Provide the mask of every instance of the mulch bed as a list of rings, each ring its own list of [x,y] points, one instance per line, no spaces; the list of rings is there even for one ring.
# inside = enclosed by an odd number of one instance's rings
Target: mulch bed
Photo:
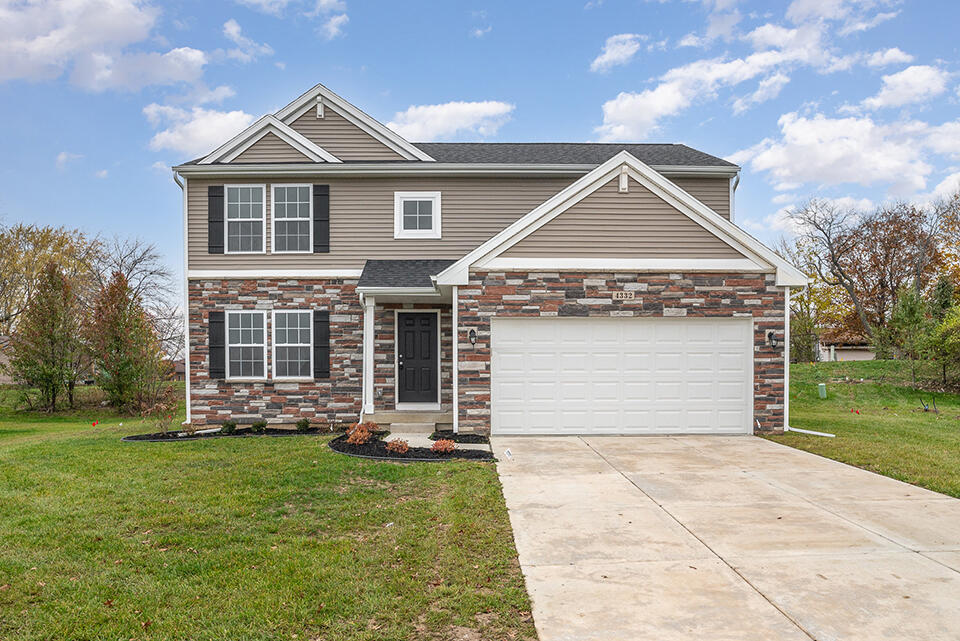
[[[454,433],[451,431],[435,431],[428,437],[433,441],[444,439],[452,440],[456,443],[479,444],[488,444],[490,439],[486,436],[481,434],[459,433]]]
[[[363,445],[354,445],[347,443],[347,436],[343,435],[330,441],[329,446],[333,451],[353,456],[381,460],[408,461],[440,461],[458,459],[481,460],[494,460],[492,453],[488,451],[469,449],[456,450],[448,454],[437,453],[428,448],[412,447],[404,454],[398,454],[387,450],[385,441],[375,439]]]
[[[120,440],[130,442],[136,441],[155,442],[183,441],[216,438],[256,437],[263,436],[275,437],[296,436],[314,436],[331,434],[330,429],[311,428],[304,432],[286,429],[266,428],[263,432],[257,433],[248,428],[238,428],[234,434],[227,435],[220,432],[200,433],[189,434],[179,430],[174,430],[164,433],[156,433],[125,436]]]

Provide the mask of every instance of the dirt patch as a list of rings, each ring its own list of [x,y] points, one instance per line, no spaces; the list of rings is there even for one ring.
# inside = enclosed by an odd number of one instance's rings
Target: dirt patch
[[[441,453],[435,452],[428,448],[412,447],[403,454],[387,451],[385,441],[375,439],[363,445],[354,445],[347,442],[347,436],[343,435],[330,441],[329,445],[331,449],[337,452],[349,455],[380,460],[411,461],[440,461],[458,459],[481,460],[495,460],[490,451],[470,449],[456,450],[450,453]]]

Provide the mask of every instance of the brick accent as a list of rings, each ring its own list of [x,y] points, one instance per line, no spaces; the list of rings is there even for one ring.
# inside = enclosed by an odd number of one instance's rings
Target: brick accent
[[[218,424],[229,418],[246,423],[262,418],[272,423],[292,423],[305,416],[315,423],[340,423],[357,421],[361,409],[362,365],[362,309],[355,291],[356,281],[347,279],[297,280],[275,279],[239,280],[190,280],[188,284],[191,400],[192,421],[197,425]],[[331,378],[304,382],[232,382],[209,379],[208,315],[211,310],[236,310],[240,309],[258,310],[289,309],[317,309],[330,311],[330,332]],[[272,319],[268,313],[268,372],[272,355]]]
[[[664,317],[669,316],[710,317],[750,316],[754,317],[754,418],[760,422],[760,431],[779,432],[784,428],[784,289],[776,286],[774,274],[659,274],[559,272],[548,273],[479,271],[471,274],[469,284],[459,288],[459,324],[462,329],[459,350],[459,422],[461,429],[489,433],[491,408],[490,371],[490,318],[496,316]],[[635,291],[634,300],[613,301],[611,292],[620,290]],[[775,330],[780,346],[772,348],[765,343],[767,330]],[[465,338],[470,328],[477,330],[478,339],[474,347]]]

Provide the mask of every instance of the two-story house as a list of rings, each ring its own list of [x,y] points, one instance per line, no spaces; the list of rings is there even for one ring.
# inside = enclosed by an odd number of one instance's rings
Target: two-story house
[[[507,143],[411,143],[319,84],[277,112],[264,117],[208,155],[173,168],[183,192],[187,323],[187,420],[202,425],[226,420],[335,423],[371,420],[386,425],[514,434],[745,433],[782,430],[787,419],[788,304],[790,289],[805,285],[805,276],[732,222],[739,167],[681,144]]]

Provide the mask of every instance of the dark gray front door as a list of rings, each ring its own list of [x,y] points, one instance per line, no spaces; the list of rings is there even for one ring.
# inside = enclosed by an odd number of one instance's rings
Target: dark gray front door
[[[438,379],[437,328],[437,313],[398,313],[397,363],[398,389],[398,403],[434,403],[438,401],[437,383]]]

